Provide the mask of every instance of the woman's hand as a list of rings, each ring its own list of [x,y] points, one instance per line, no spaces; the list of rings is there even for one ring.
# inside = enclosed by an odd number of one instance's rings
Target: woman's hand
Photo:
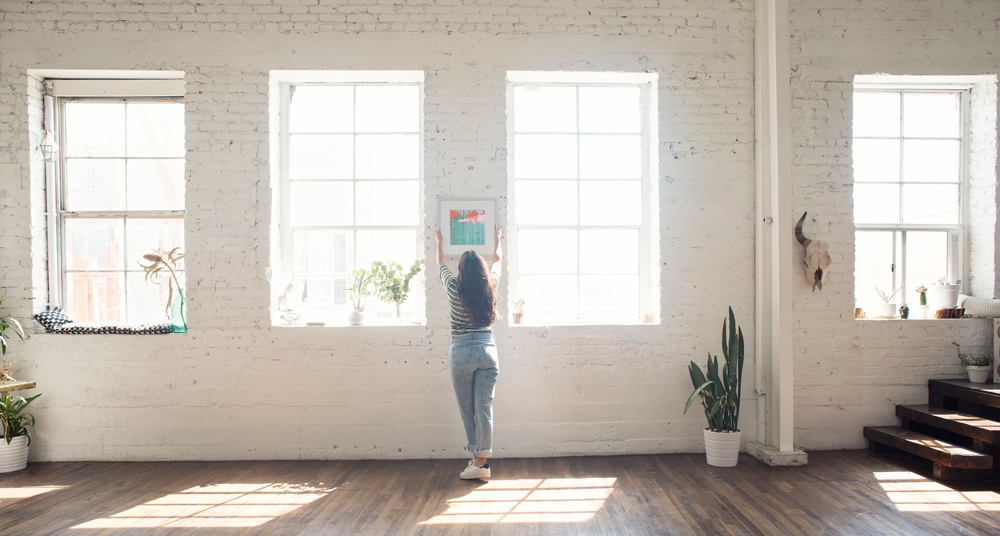
[[[498,226],[495,226],[495,244],[498,244],[500,240],[503,235],[503,228]]]
[[[440,230],[436,230],[434,233],[434,239],[436,244],[440,245],[443,239],[443,238],[442,234]]]

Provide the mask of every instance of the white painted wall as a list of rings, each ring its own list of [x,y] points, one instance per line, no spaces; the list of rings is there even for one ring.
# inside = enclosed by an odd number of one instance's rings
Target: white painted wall
[[[41,96],[27,69],[117,69],[180,70],[186,72],[187,146],[187,256],[191,332],[172,336],[75,336],[38,334],[12,348],[16,376],[38,381],[37,430],[31,460],[277,459],[461,457],[464,439],[447,372],[447,307],[440,284],[431,278],[428,284],[428,327],[383,328],[274,328],[269,317],[270,194],[268,127],[268,74],[271,69],[421,69],[425,71],[425,240],[431,264],[436,201],[440,197],[497,196],[505,209],[506,175],[505,74],[507,70],[653,71],[659,74],[661,326],[496,328],[502,367],[495,408],[497,455],[509,456],[699,451],[704,418],[697,410],[681,415],[690,387],[686,363],[719,352],[719,332],[727,305],[732,305],[753,349],[753,6],[750,0],[725,2],[597,0],[569,2],[539,0],[386,2],[294,2],[281,0],[226,4],[154,0],[140,4],[101,2],[7,2],[0,5],[0,164],[20,164],[21,179],[0,183],[0,312],[26,319],[45,302],[41,168],[27,127]],[[746,356],[743,413],[744,439],[756,440],[753,355]]]
[[[831,2],[827,0],[790,1],[793,127],[794,205],[818,220],[806,226],[805,235],[829,241],[833,258],[829,282],[822,293],[811,293],[804,276],[796,280],[795,396],[797,445],[806,449],[863,448],[862,426],[897,424],[893,405],[927,403],[926,379],[963,376],[952,340],[975,352],[989,352],[992,341],[991,320],[854,321],[853,284],[854,243],[851,158],[852,82],[857,74],[928,75],[995,75],[1000,69],[1000,61],[994,53],[1000,42],[1000,4],[992,0],[899,0]],[[981,197],[971,200],[974,235],[982,240],[973,246],[973,291],[991,298],[996,291],[994,240],[996,224],[996,102],[994,93],[992,113],[973,117],[973,122],[989,122],[994,134],[974,140],[993,149],[992,162],[976,162],[973,187]]]

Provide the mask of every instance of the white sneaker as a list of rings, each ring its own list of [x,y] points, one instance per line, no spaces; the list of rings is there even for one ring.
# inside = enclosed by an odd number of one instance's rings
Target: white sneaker
[[[474,460],[470,460],[469,464],[465,470],[460,473],[460,479],[486,479],[490,478],[490,468],[488,463],[481,467],[475,466]]]

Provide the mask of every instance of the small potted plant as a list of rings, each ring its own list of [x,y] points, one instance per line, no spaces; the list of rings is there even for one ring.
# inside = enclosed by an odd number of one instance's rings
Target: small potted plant
[[[901,287],[890,294],[882,290],[878,284],[875,284],[876,290],[883,303],[872,305],[870,314],[867,316],[870,318],[885,319],[891,319],[896,317],[898,313],[897,305],[890,300],[903,288]]]
[[[367,301],[367,297],[371,295],[371,287],[373,280],[373,273],[362,268],[354,271],[349,279],[350,285],[349,289],[352,311],[349,315],[348,320],[350,325],[354,326],[363,325],[365,320],[364,309]]]
[[[688,399],[684,410],[685,414],[696,398],[700,396],[708,423],[708,427],[704,429],[704,434],[707,464],[719,467],[732,467],[737,464],[741,437],[741,431],[738,427],[741,397],[742,370],[744,361],[744,340],[741,329],[737,327],[733,311],[730,306],[728,320],[728,344],[727,340],[727,323],[724,319],[722,335],[722,348],[725,361],[720,372],[717,355],[714,359],[709,352],[707,367],[708,378],[692,360],[688,369],[695,390]]]
[[[408,272],[404,273],[401,265],[397,262],[391,262],[384,263],[380,261],[373,262],[371,266],[371,276],[375,295],[382,301],[386,303],[392,303],[396,304],[397,320],[401,322],[401,304],[407,300],[411,280],[420,272],[424,260],[416,260]]]
[[[34,427],[35,419],[32,414],[25,412],[25,408],[42,394],[40,394],[26,399],[20,396],[15,396],[8,393],[0,393],[0,430],[4,434],[0,441],[0,473],[17,471],[25,468],[27,463],[28,449],[31,439],[27,428]]]
[[[961,353],[960,346],[957,342],[952,342],[957,348],[958,357],[961,363],[966,369],[970,382],[979,383],[985,383],[991,370],[992,356],[985,355],[974,357],[970,354],[965,354]]]
[[[521,324],[523,320],[525,303],[525,300],[523,299],[511,300],[510,299],[511,307],[513,311],[512,315],[514,324]]]
[[[914,305],[910,307],[910,316],[915,319],[924,319],[929,317],[929,308],[927,302],[927,293],[928,289],[923,285],[921,285],[915,289],[919,296],[919,305]]]

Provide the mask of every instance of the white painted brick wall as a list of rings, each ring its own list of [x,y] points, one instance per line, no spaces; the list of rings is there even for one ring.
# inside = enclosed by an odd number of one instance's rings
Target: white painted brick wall
[[[496,328],[502,367],[496,402],[497,454],[507,456],[698,451],[705,418],[696,411],[681,415],[690,388],[686,363],[720,351],[718,334],[727,305],[732,305],[753,349],[753,2],[586,0],[372,2],[282,1],[207,3],[162,0],[139,3],[83,2],[0,2],[0,163],[22,164],[24,188],[0,196],[2,313],[27,318],[41,303],[36,287],[42,258],[31,252],[42,233],[31,224],[42,177],[30,166],[34,144],[26,128],[31,117],[28,69],[165,69],[186,71],[187,165],[187,244],[191,331],[186,335],[152,337],[35,335],[26,343],[14,343],[15,372],[40,384],[33,460],[255,459],[460,457],[464,439],[447,372],[448,331],[444,295],[434,277],[428,281],[427,327],[335,329],[274,328],[268,315],[271,206],[268,95],[270,69],[422,69],[426,72],[424,220],[428,262],[438,197],[495,195],[505,209],[506,175],[505,74],[507,70],[656,71],[659,75],[660,146],[661,326]],[[742,427],[747,440],[755,439],[754,363],[747,356]]]
[[[834,4],[826,0],[792,0],[790,18],[791,43],[794,204],[796,211],[808,210],[811,220],[804,234],[829,241],[833,261],[823,293],[811,293],[799,264],[795,290],[795,351],[796,445],[805,449],[863,448],[862,426],[895,424],[894,404],[925,402],[927,378],[964,376],[951,341],[981,353],[992,346],[991,320],[905,321],[854,321],[853,276],[854,254],[851,157],[852,81],[856,74],[935,75],[975,75],[1000,71],[1000,63],[990,52],[1000,41],[996,20],[1000,19],[1000,4],[990,0],[951,1],[943,0],[850,0]],[[992,201],[976,217],[996,227],[995,182]],[[973,258],[979,272],[996,270],[985,254]],[[995,112],[989,128],[997,128]],[[979,169],[988,173],[989,163]]]

